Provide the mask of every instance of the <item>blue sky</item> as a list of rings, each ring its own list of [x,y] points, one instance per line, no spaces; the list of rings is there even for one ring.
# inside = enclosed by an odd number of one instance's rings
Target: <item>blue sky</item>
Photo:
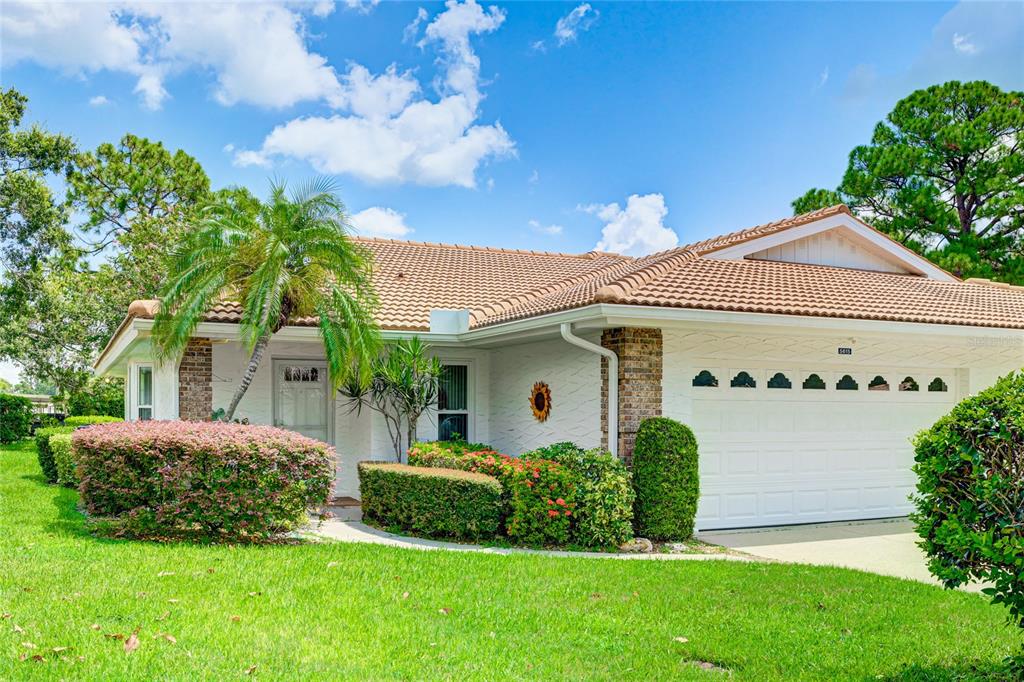
[[[196,156],[218,186],[241,184],[263,193],[270,176],[301,180],[318,173],[333,174],[362,232],[422,240],[576,252],[599,248],[638,254],[784,217],[792,199],[811,186],[835,186],[853,146],[867,141],[873,127],[899,98],[917,88],[951,79],[987,79],[1006,89],[1024,89],[1024,4],[972,3],[464,3],[314,2],[271,5],[252,3],[44,3],[7,0],[0,18],[0,80],[30,96],[30,119],[74,136],[84,148],[118,139],[125,131],[147,136]]]

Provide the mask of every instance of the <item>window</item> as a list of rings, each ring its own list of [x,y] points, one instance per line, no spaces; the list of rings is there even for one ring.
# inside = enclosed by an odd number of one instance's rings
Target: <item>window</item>
[[[718,380],[709,370],[702,370],[692,379],[692,386],[697,387],[718,387]]]
[[[889,391],[890,389],[888,381],[879,375],[873,378],[869,383],[868,390],[871,391]]]
[[[837,390],[858,390],[859,386],[852,376],[847,374],[845,375],[837,382],[836,387]]]
[[[767,386],[770,389],[788,389],[792,388],[792,383],[782,372],[777,373],[769,379]]]
[[[756,388],[756,381],[750,374],[744,371],[740,371],[731,381],[730,386],[734,388]]]
[[[284,380],[289,382],[312,383],[319,383],[319,368],[307,366],[287,366],[284,370]]]
[[[826,385],[823,379],[817,373],[812,373],[806,378],[802,384],[802,388],[806,390],[826,390]]]
[[[946,392],[948,388],[945,382],[939,377],[935,377],[932,381],[928,386],[928,392]]]
[[[151,420],[153,416],[153,366],[143,365],[137,367],[136,398],[136,418],[142,421]]]
[[[900,391],[905,391],[914,392],[919,391],[919,385],[912,377],[908,376],[900,383],[899,388]]]
[[[439,382],[438,405],[438,440],[451,440],[457,437],[468,440],[472,437],[469,432],[468,371],[468,365],[443,365]]]

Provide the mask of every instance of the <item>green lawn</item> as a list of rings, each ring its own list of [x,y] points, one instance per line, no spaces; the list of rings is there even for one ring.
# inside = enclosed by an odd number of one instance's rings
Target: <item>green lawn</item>
[[[252,665],[257,679],[667,679],[717,679],[720,674],[696,668],[692,661],[709,661],[732,670],[734,679],[976,679],[997,670],[999,661],[1019,646],[1019,635],[1003,625],[1005,614],[976,595],[946,592],[931,586],[839,569],[710,561],[630,561],[412,551],[373,546],[333,544],[236,548],[155,544],[97,539],[84,532],[75,492],[44,485],[31,444],[0,450],[0,627],[0,680],[33,678],[139,680],[244,678]],[[137,632],[140,646],[130,654],[112,634]]]

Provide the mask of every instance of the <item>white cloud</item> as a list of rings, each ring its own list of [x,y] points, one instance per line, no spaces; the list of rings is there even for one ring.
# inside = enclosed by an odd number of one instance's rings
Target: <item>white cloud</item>
[[[553,36],[558,40],[559,46],[575,41],[579,33],[587,31],[599,17],[599,12],[588,3],[583,3],[574,8],[570,13],[558,20]]]
[[[528,223],[532,230],[539,233],[554,236],[560,235],[564,230],[563,226],[555,224],[545,225],[536,220],[530,219]]]
[[[958,33],[953,33],[952,40],[952,45],[955,51],[963,54],[972,55],[978,53],[978,48],[970,39],[970,35],[962,35]]]
[[[138,79],[134,90],[148,108],[158,109],[169,95],[165,83],[168,77],[195,68],[215,74],[214,98],[222,104],[248,103],[268,107],[285,107],[303,101],[335,98],[340,86],[335,74],[324,58],[307,50],[303,10],[322,17],[332,9],[330,3],[283,5],[268,3],[172,3],[140,2],[74,3],[7,0],[0,22],[3,39],[0,54],[5,65],[27,60],[74,75],[107,71],[131,74]]]
[[[247,150],[238,150],[235,154],[232,163],[238,167],[246,167],[255,166],[268,168],[272,165],[269,159],[266,155],[259,151]],[[227,151],[227,146],[224,150]],[[233,145],[230,145],[234,149]]]
[[[540,178],[538,170],[534,169],[528,178],[528,184],[535,185],[539,182]]]
[[[472,0],[447,0],[446,9],[426,25],[419,47],[437,46],[443,77],[434,84],[439,96],[436,102],[423,98],[419,83],[410,72],[399,73],[394,65],[376,77],[360,64],[351,64],[334,101],[337,108],[347,113],[293,119],[271,130],[258,151],[240,151],[236,162],[246,164],[263,163],[275,156],[292,157],[308,161],[319,173],[348,174],[372,183],[412,183],[431,186],[454,185],[475,188],[477,168],[486,161],[515,154],[514,143],[500,123],[478,124],[480,95],[480,62],[470,43],[470,36],[496,31],[506,15],[494,6],[486,10]],[[417,32],[423,19],[419,17],[408,27]]]
[[[818,84],[817,87],[820,88],[824,87],[828,81],[830,76],[830,69],[826,66],[819,76]]]
[[[107,97],[103,95],[98,95],[89,99],[89,105],[93,107],[100,107],[111,103]]]
[[[404,237],[413,230],[405,224],[405,214],[401,213],[390,208],[378,207],[370,207],[351,216],[350,220],[356,232],[362,236]]]
[[[332,14],[335,8],[335,4],[333,0],[316,0],[312,6],[311,13],[318,18],[324,18]],[[376,1],[372,4],[376,5]],[[347,2],[346,4],[351,4]]]
[[[420,26],[429,18],[429,14],[424,8],[419,7],[415,19],[406,26],[403,31],[403,42],[411,42],[419,34]]]
[[[618,203],[581,206],[577,208],[596,216],[605,223],[602,229],[602,237],[594,249],[628,255],[639,256],[672,248],[678,245],[678,236],[674,231],[663,224],[668,211],[661,193],[652,193],[645,195],[630,195],[624,210]]]

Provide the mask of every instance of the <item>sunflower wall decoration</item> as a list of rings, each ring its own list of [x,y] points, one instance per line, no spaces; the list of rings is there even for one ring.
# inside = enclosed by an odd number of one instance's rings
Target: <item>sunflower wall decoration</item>
[[[530,405],[534,416],[539,422],[543,422],[547,420],[550,414],[551,406],[551,393],[547,384],[543,382],[536,382],[533,386],[530,399]]]

